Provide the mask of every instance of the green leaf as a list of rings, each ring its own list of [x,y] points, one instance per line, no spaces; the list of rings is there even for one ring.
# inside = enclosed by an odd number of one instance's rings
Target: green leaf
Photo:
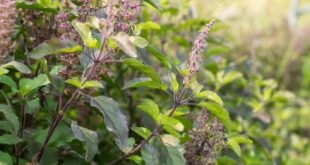
[[[207,91],[203,91],[197,94],[196,97],[200,98],[207,99],[216,103],[222,106],[223,106],[223,102],[221,98],[214,92],[213,91],[205,90]]]
[[[143,99],[142,105],[141,103],[138,107],[138,108],[144,112],[151,116],[154,121],[158,122],[159,117],[160,113],[160,111],[158,105],[153,101],[149,99]]]
[[[135,45],[140,48],[144,48],[149,45],[149,42],[145,39],[139,36],[130,36],[129,39],[129,41]]]
[[[86,24],[90,27],[94,29],[96,29],[100,31],[101,30],[100,27],[100,21],[98,17],[92,16],[88,16],[86,20]]]
[[[62,147],[74,140],[75,138],[71,132],[71,128],[64,124],[60,123],[55,130],[49,141],[49,147]],[[44,141],[48,133],[48,128],[47,128],[43,130],[36,130],[33,135],[33,140],[39,143],[44,143]]]
[[[2,112],[12,131],[12,133],[18,134],[17,133],[19,129],[19,122],[18,118],[11,108],[10,107],[6,105],[0,104],[0,112]]]
[[[0,75],[3,75],[8,73],[10,71],[4,68],[5,67],[0,66]]]
[[[168,59],[166,55],[161,52],[161,51],[154,47],[149,45],[149,46],[146,47],[146,50],[157,59],[163,64],[166,68],[171,69],[171,64],[170,64]]]
[[[9,68],[13,67],[21,73],[26,74],[30,74],[31,72],[31,71],[27,66],[22,63],[16,61],[12,61],[10,62],[6,64],[5,64],[1,66],[5,68]]]
[[[179,138],[181,137],[180,133],[178,131],[177,132],[175,128],[165,125],[163,125],[163,129],[168,133],[173,136]]]
[[[13,165],[13,163],[12,159],[9,154],[4,152],[0,151],[0,164],[3,165]]]
[[[59,0],[37,0],[37,3],[45,7],[50,8],[57,8],[59,4]]]
[[[101,84],[99,81],[93,80],[87,81],[84,83],[81,82],[79,78],[75,77],[69,79],[65,82],[72,85],[73,86],[77,87],[78,89],[93,88],[103,88],[102,82]]]
[[[79,126],[74,120],[71,124],[71,128],[75,137],[76,138],[81,141],[86,143],[86,147],[87,146],[85,159],[88,161],[91,161],[95,155],[97,152],[98,154],[98,142],[99,144],[98,136],[96,132]]]
[[[57,12],[58,11],[54,8],[49,8],[42,5],[37,2],[22,1],[18,2],[17,0],[16,5],[17,8],[25,9],[29,9],[39,11],[48,12],[56,14]]]
[[[82,85],[79,79],[80,78],[74,77],[72,78],[71,78],[67,80],[66,79],[66,83],[67,83],[79,89],[83,88],[82,87]]]
[[[92,97],[90,102],[91,106],[96,108],[101,112],[104,117],[104,121],[108,130],[111,131],[116,134],[117,138],[116,141],[118,145],[121,149],[125,149],[128,145],[128,129],[127,120],[125,116],[120,109],[119,104],[112,99],[104,96],[100,96],[96,97]]]
[[[284,91],[280,90],[282,91],[277,91],[273,94],[272,99],[273,101],[278,102],[285,102],[285,103],[295,100],[296,97],[295,94],[289,91]]]
[[[131,57],[135,58],[139,55],[137,55],[137,51],[135,46],[129,39],[129,35],[127,33],[123,32],[120,32],[115,36],[112,38],[116,40],[119,47],[124,53]]]
[[[193,77],[190,82],[189,85],[189,86],[193,92],[193,93],[198,94],[203,88],[203,86],[196,81],[198,80],[194,77]]]
[[[103,88],[103,84],[98,81],[94,80],[89,80],[91,81],[87,81],[82,85],[82,89],[89,88]]]
[[[179,141],[174,137],[170,135],[164,135],[160,137],[162,138],[155,138],[151,143],[144,146],[141,152],[146,165],[185,165],[185,160],[183,156],[184,152],[184,150],[179,143]]]
[[[34,59],[39,59],[44,57],[48,55],[53,55],[64,53],[71,53],[78,52],[82,51],[82,47],[75,42],[67,39],[63,39],[53,38],[39,45],[30,52],[30,57]]]
[[[233,139],[228,139],[227,144],[228,148],[232,149],[240,158],[241,156],[241,149],[239,144]]]
[[[230,123],[231,123],[228,111],[223,107],[220,105],[216,103],[208,102],[203,102],[199,103],[199,105],[200,106],[207,109],[207,111],[208,111],[213,115],[219,119],[223,124],[225,128],[229,130],[230,128]]]
[[[248,137],[244,136],[234,136],[236,137],[228,138],[232,140],[233,140],[239,144],[252,144],[253,143],[252,140],[251,141]]]
[[[127,158],[127,159],[131,160],[137,164],[140,165],[144,164],[143,163],[143,161],[141,157],[136,155],[134,155]]]
[[[170,79],[170,87],[173,92],[176,93],[178,92],[179,86],[178,82],[176,78],[176,75],[174,73],[170,73],[169,75]]]
[[[154,82],[151,78],[147,78],[143,77],[141,78],[136,78],[132,80],[125,82],[125,84],[123,88],[121,89],[135,88],[140,87],[144,87],[156,89],[161,89],[165,90],[165,88],[163,88],[162,84],[160,84],[156,82]]]
[[[162,125],[171,127],[172,128],[173,128],[178,131],[181,132],[184,130],[184,127],[182,123],[178,120],[172,117],[167,116],[163,116],[161,123]]]
[[[221,156],[223,157],[219,157],[216,163],[216,165],[238,165],[237,161],[234,159],[230,157],[226,156]]]
[[[228,84],[240,78],[242,78],[242,73],[241,73],[237,71],[233,71],[226,73],[223,71],[221,71],[216,74],[217,85],[216,83],[216,89],[218,90],[223,86]]]
[[[161,10],[161,8],[160,1],[158,0],[146,0],[144,1],[148,3],[159,10]]]
[[[159,151],[157,151],[157,149],[151,145],[147,144],[145,145],[144,145],[141,151],[141,154],[143,159],[145,163],[145,165],[160,165],[159,162]]]
[[[143,64],[139,61],[135,59],[129,58],[128,58],[124,60],[124,63],[131,67],[133,69],[141,72],[145,75],[149,77],[154,81],[160,83],[161,83],[161,81],[158,74],[157,73],[151,66],[148,66]]]
[[[3,134],[5,135],[0,136],[0,144],[5,144],[9,145],[16,144],[22,141],[23,140],[14,135],[8,134]]]
[[[56,148],[49,147],[45,149],[44,153],[40,162],[40,165],[57,165],[58,163],[59,154],[59,150],[60,149]],[[31,164],[33,165],[37,164],[35,163]],[[29,164],[25,164],[23,165],[27,165]]]
[[[28,79],[24,78],[19,81],[19,87],[20,87],[19,91],[22,96],[24,96],[26,95],[31,91],[39,87],[49,84],[50,82],[48,78],[45,74],[41,74],[39,75],[33,79]]]
[[[6,132],[11,132],[12,131],[10,126],[9,125],[7,121],[0,121],[0,130],[2,130]]]
[[[132,130],[144,139],[145,139],[149,136],[151,135],[151,130],[150,132],[147,128],[141,127],[134,127],[130,129]]]
[[[99,44],[98,40],[92,36],[92,33],[88,25],[85,23],[77,22],[79,21],[75,20],[72,23],[72,24],[75,29],[79,34],[83,41],[84,45],[88,47],[89,48],[99,48],[100,45]]]
[[[159,30],[161,28],[159,24],[155,22],[149,21],[141,23],[140,23],[136,25],[135,26],[134,32],[137,36],[138,35],[140,34],[142,30],[152,30],[150,29]]]
[[[61,93],[64,91],[65,87],[65,83],[64,78],[59,76],[53,75],[52,74],[50,78],[51,82],[51,83],[55,89],[57,89],[58,92]]]
[[[0,78],[0,83],[2,83],[8,85],[10,88],[11,86],[11,90],[13,91],[16,91],[17,90],[17,86],[13,79],[10,77],[5,75],[1,75]]]

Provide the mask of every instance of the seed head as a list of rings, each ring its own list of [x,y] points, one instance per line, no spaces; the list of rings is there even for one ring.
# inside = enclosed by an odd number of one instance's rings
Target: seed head
[[[202,61],[201,54],[206,46],[206,40],[208,36],[210,30],[213,26],[215,22],[214,20],[211,20],[201,31],[200,33],[194,42],[194,45],[193,45],[191,54],[187,62],[187,67],[189,71],[187,75],[184,80],[184,84],[189,84],[189,83],[191,79],[199,70],[201,61]]]

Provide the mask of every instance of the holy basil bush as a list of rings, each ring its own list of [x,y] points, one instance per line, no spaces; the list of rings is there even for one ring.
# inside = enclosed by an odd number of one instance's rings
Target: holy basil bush
[[[1,96],[0,109],[0,164],[138,164],[156,165],[209,164],[227,164],[240,162],[243,144],[251,145],[252,141],[244,130],[238,126],[239,121],[236,114],[231,115],[226,108],[235,109],[240,105],[246,105],[256,111],[263,109],[268,103],[275,102],[282,96],[274,94],[277,84],[271,80],[257,79],[256,96],[249,95],[252,101],[234,100],[234,94],[223,100],[219,94],[227,95],[220,90],[236,82],[237,86],[226,90],[236,93],[235,88],[244,88],[246,80],[242,72],[232,69],[221,69],[221,65],[212,70],[202,65],[207,46],[207,39],[210,34],[212,40],[216,39],[211,30],[218,23],[214,20],[192,21],[176,30],[176,28],[152,19],[173,10],[161,5],[158,0],[41,0],[33,1],[19,0],[13,5],[5,1],[0,4],[2,10],[7,8],[17,16],[14,33],[10,24],[16,17],[0,15],[0,20],[10,21],[0,29],[13,38],[15,44],[12,48],[0,51],[4,59],[0,69]],[[186,26],[194,27],[196,33],[189,33],[182,38],[179,33],[187,30]],[[4,40],[11,42],[8,38],[2,38],[0,43]],[[165,41],[170,44],[163,45]],[[173,32],[178,35],[173,37]]]

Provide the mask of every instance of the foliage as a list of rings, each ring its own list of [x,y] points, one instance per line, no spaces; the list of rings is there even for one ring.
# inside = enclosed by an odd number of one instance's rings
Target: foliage
[[[3,54],[3,62],[0,67],[0,164],[134,164],[159,165],[242,164],[306,164],[310,162],[309,125],[306,120],[309,115],[309,58],[305,58],[300,74],[304,74],[303,86],[289,91],[279,78],[267,79],[264,75],[274,75],[267,70],[261,72],[253,71],[252,58],[242,57],[225,57],[229,54],[236,55],[240,50],[228,47],[234,44],[224,32],[225,23],[217,20],[194,18],[189,11],[190,3],[185,1],[178,8],[172,1],[146,0],[39,0],[34,1],[18,0],[15,5],[17,10],[14,30],[7,30],[14,45]]]

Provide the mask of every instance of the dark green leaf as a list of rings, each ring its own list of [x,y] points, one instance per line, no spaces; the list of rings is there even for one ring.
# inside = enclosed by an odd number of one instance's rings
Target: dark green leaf
[[[12,131],[10,125],[9,127],[9,123],[6,121],[0,121],[0,130],[8,132],[11,132]]]
[[[144,78],[136,78],[132,80],[126,82],[123,88],[121,89],[135,88],[140,87],[144,87],[156,89],[161,89],[165,90],[165,88],[163,88],[162,84],[160,84],[156,82],[154,82],[151,78],[147,78],[143,77]]]
[[[5,144],[9,145],[16,144],[22,141],[23,140],[14,135],[8,134],[3,134],[5,135],[0,136],[0,144]]]
[[[86,143],[86,147],[87,146],[85,159],[88,161],[91,161],[96,153],[98,153],[98,142],[99,144],[98,136],[96,132],[79,126],[74,120],[71,124],[71,128],[75,137],[76,138],[81,141]]]
[[[0,112],[2,112],[3,113],[6,120],[11,128],[13,134],[14,132],[16,135],[19,129],[19,122],[18,118],[11,108],[10,107],[6,105],[0,104]]]
[[[178,140],[174,137],[170,135],[164,135],[160,138],[155,138],[149,145],[145,145],[142,150],[142,156],[146,164],[147,165],[185,165],[185,160],[183,156],[184,149],[180,146]]]
[[[128,147],[128,129],[127,120],[126,118],[120,109],[119,104],[112,99],[104,96],[97,96],[99,97],[95,97],[91,98],[91,103],[90,101],[91,106],[96,108],[101,112],[104,117],[104,121],[106,125],[108,130],[111,131],[116,134],[117,138],[116,141],[118,145],[121,149],[124,149]]]
[[[54,148],[48,147],[50,148],[46,148],[44,153],[42,157],[42,160],[40,162],[41,165],[56,165],[58,164],[59,150],[58,148]]]
[[[64,124],[60,124],[55,130],[49,142],[49,146],[56,147],[61,147],[69,143],[73,140],[74,140],[73,134],[71,134],[71,128],[67,126]],[[44,141],[48,133],[48,127],[47,129],[41,130],[36,131],[33,136],[34,141],[38,142],[42,144]]]
[[[12,91],[16,91],[17,90],[17,86],[13,79],[10,77],[5,75],[1,75],[0,78],[0,83],[6,84],[6,85],[10,86]]]
[[[139,61],[135,59],[129,58],[128,58],[124,60],[124,63],[128,65],[133,69],[141,72],[152,79],[154,81],[160,83],[161,81],[156,71],[150,66],[145,65]]]
[[[3,165],[13,165],[13,163],[12,159],[9,154],[4,152],[0,151],[0,164]]]
[[[57,89],[58,92],[61,93],[64,91],[65,86],[65,82],[63,78],[59,76],[53,75],[51,75],[51,83],[55,89]]]
[[[31,72],[31,70],[25,65],[19,62],[15,61],[12,61],[6,64],[2,65],[2,67],[6,68],[10,68],[12,67],[19,71],[21,73],[26,74],[30,74]]]

